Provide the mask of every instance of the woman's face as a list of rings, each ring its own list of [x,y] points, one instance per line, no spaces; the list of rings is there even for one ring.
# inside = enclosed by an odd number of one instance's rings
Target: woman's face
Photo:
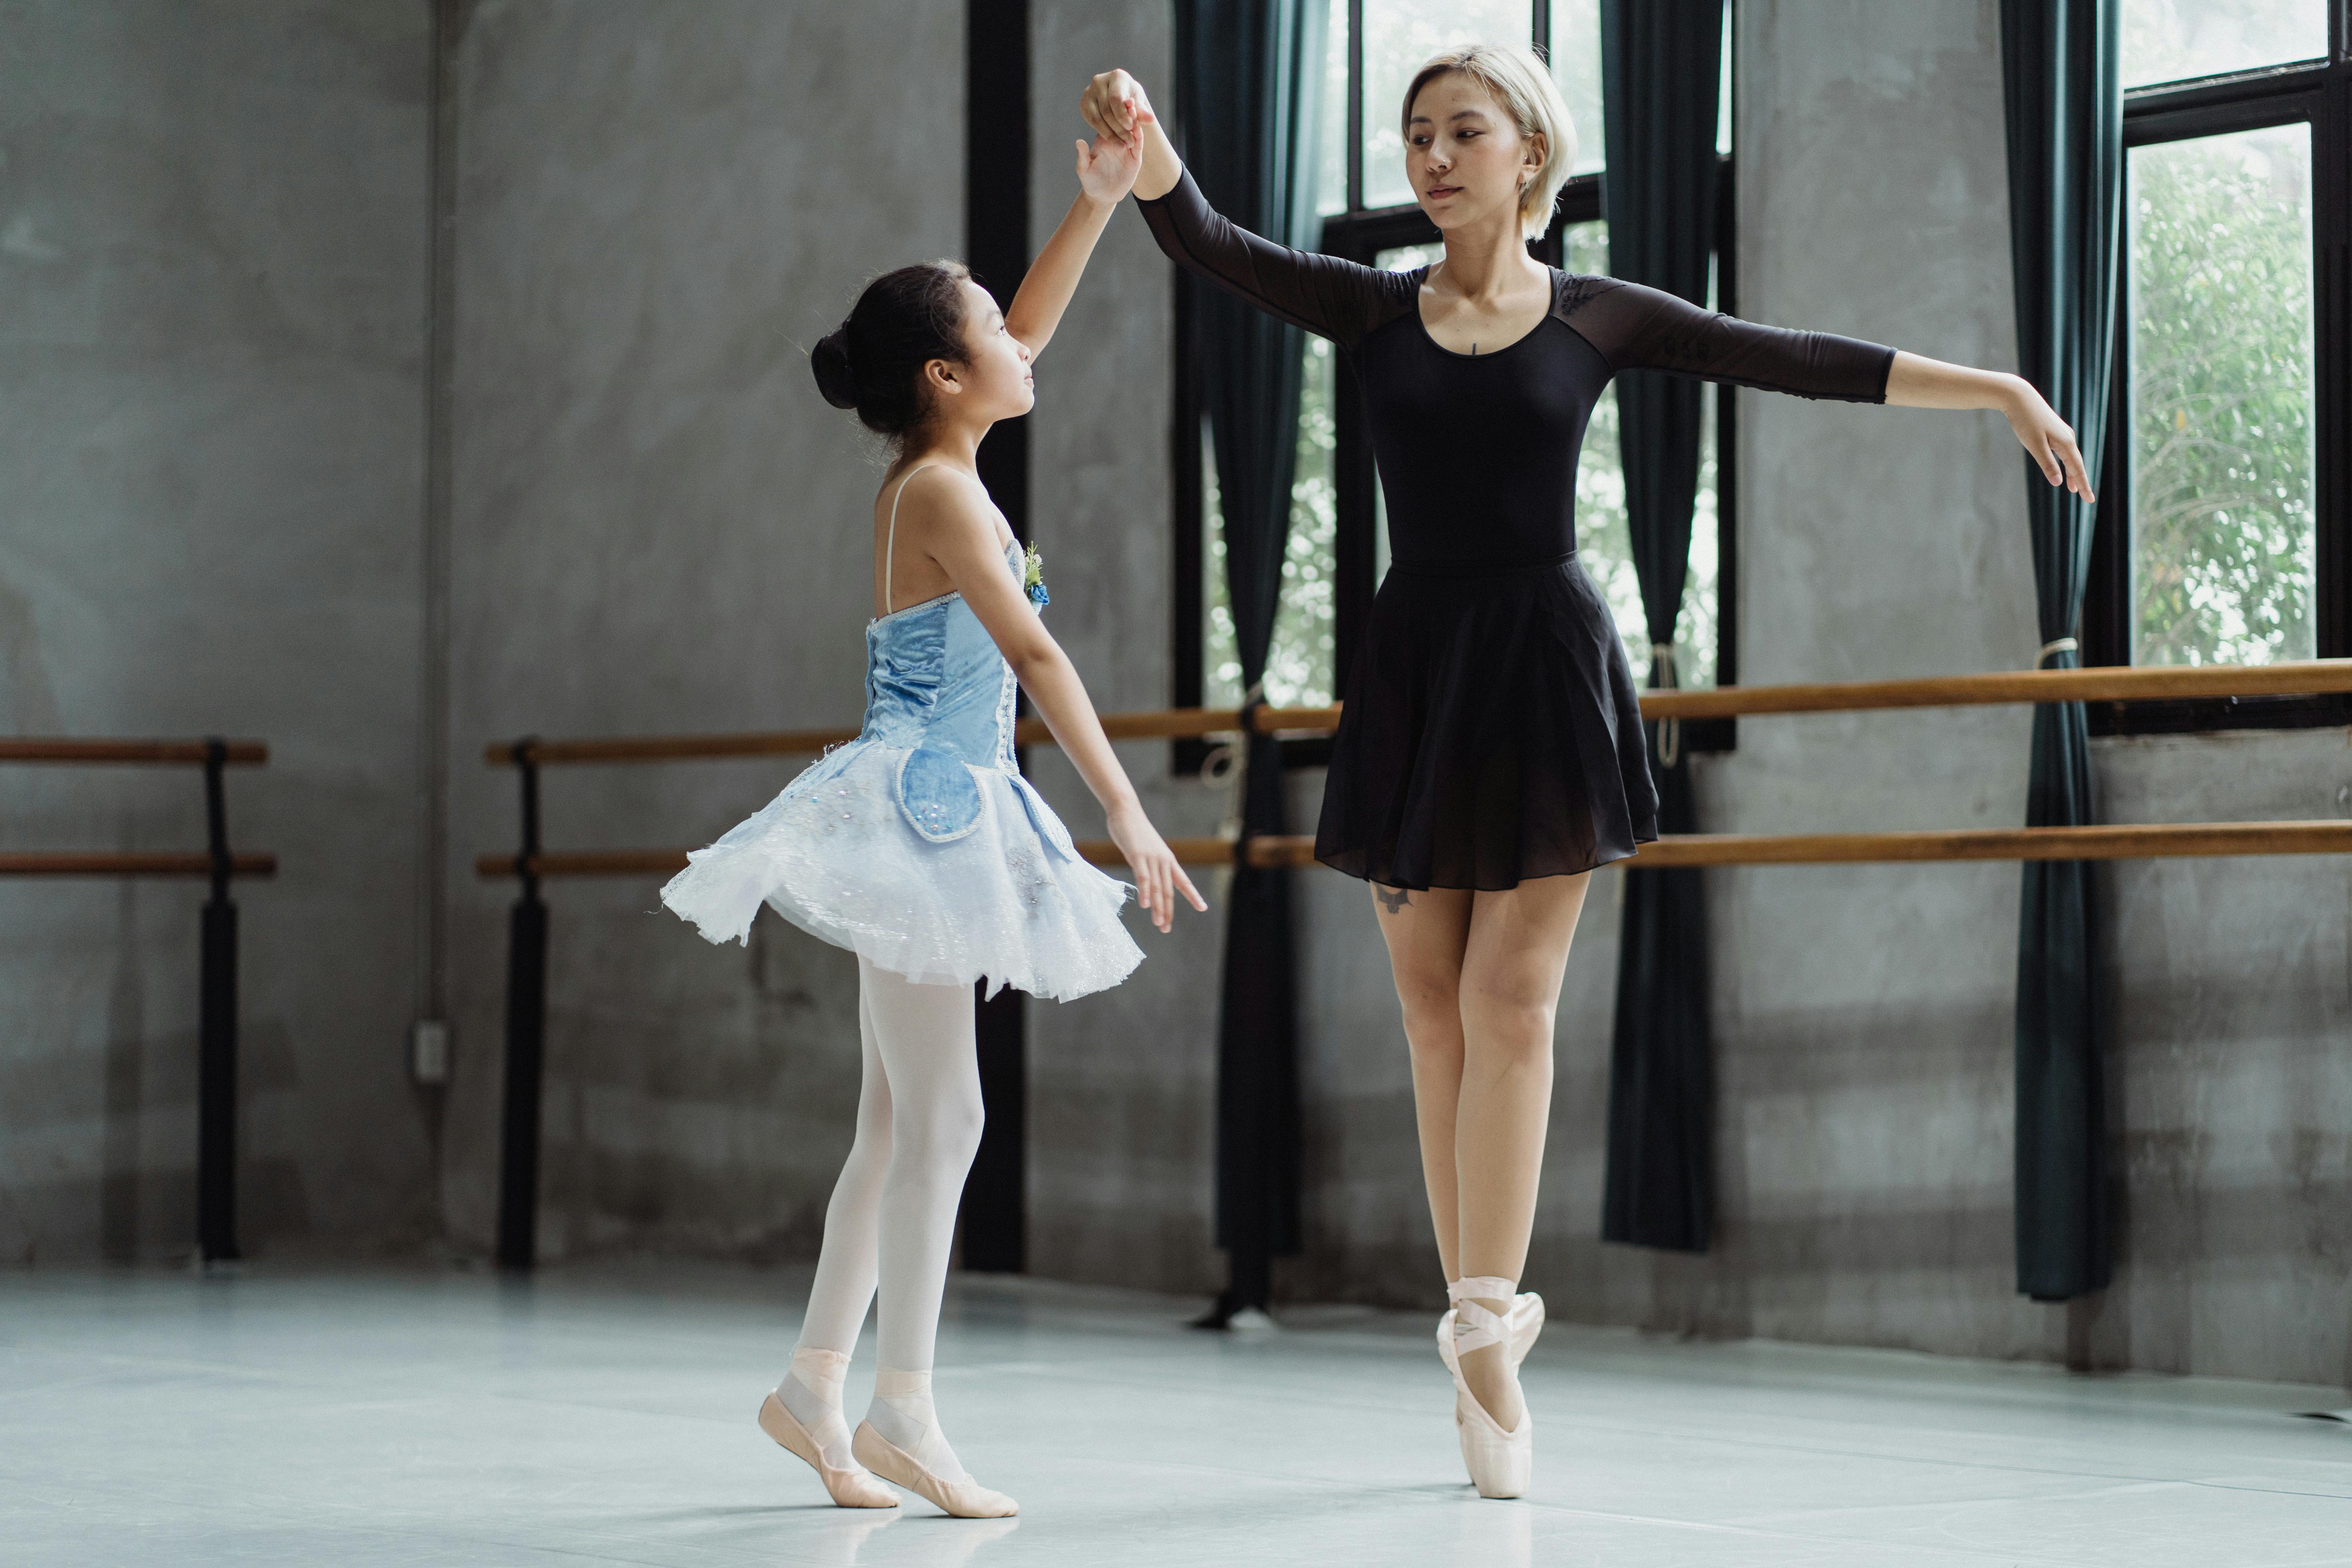
[[[1498,213],[1516,225],[1521,188],[1540,168],[1545,153],[1540,140],[1522,139],[1515,123],[1480,83],[1460,71],[1448,71],[1424,83],[1413,100],[1405,130],[1407,175],[1421,207],[1442,231],[1496,220]]]
[[[934,389],[953,400],[940,409],[961,418],[992,421],[1025,415],[1034,404],[1030,350],[1005,331],[1003,318],[991,294],[969,278],[959,283],[966,304],[962,330],[965,361],[953,366],[935,360],[929,368],[934,376],[943,375],[953,382],[955,390]]]

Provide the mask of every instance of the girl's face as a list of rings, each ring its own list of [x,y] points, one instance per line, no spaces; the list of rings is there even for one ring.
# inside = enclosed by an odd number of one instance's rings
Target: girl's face
[[[962,331],[964,359],[959,365],[933,360],[926,368],[933,379],[934,411],[957,419],[989,423],[1027,414],[1034,404],[1030,350],[1005,331],[1003,317],[990,293],[968,278],[960,283],[966,305]]]
[[[1476,80],[1460,71],[1448,71],[1425,83],[1415,97],[1405,131],[1407,173],[1420,205],[1441,231],[1505,219],[1516,225],[1520,192],[1540,169],[1546,153],[1541,138],[1523,139],[1512,120]]]

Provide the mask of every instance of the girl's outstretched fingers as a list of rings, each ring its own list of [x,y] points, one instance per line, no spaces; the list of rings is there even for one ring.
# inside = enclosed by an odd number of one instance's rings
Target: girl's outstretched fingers
[[[1108,825],[1112,839],[1118,847],[1134,879],[1138,903],[1163,933],[1172,929],[1176,891],[1180,889],[1196,910],[1205,912],[1206,906],[1165,841],[1136,805],[1111,812]]]
[[[1180,889],[1196,911],[1205,913],[1208,907],[1181,867],[1181,862],[1174,862],[1171,855],[1175,886]]]

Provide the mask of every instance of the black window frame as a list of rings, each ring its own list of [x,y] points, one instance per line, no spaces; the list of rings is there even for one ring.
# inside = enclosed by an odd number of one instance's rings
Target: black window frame
[[[1175,271],[1171,452],[1174,565],[1171,628],[1171,707],[1199,707],[1205,689],[1205,634],[1202,423],[1192,329],[1193,277]],[[1336,530],[1335,533],[1334,680],[1341,685],[1368,624],[1376,588],[1377,479],[1373,449],[1356,377],[1343,350],[1334,377]],[[1415,203],[1376,208],[1364,205],[1363,0],[1348,0],[1349,92],[1346,210],[1324,217],[1319,250],[1371,266],[1383,250],[1439,242],[1440,232]],[[1734,686],[1738,679],[1736,388],[1717,384],[1717,683]],[[1530,247],[1538,260],[1562,266],[1567,227],[1603,217],[1601,174],[1576,174],[1562,187],[1549,227]],[[1719,159],[1715,309],[1736,314],[1737,258],[1733,158]],[[1686,721],[1681,743],[1692,752],[1727,752],[1737,748],[1736,718]],[[1328,737],[1286,739],[1282,746],[1285,769],[1326,765],[1331,753]],[[1171,742],[1171,770],[1181,774],[1197,774],[1217,748],[1200,739]],[[1538,55],[1549,57],[1551,0],[1530,0],[1531,28]],[[1189,26],[1191,6],[1177,5],[1179,32]],[[1179,37],[1179,58],[1191,58],[1186,38]]]
[[[2314,474],[2315,653],[2322,658],[2352,657],[2352,3],[2337,0],[2329,8],[2328,54],[2323,58],[2134,89],[2125,93],[2126,201],[2129,201],[2128,151],[2218,134],[2301,123],[2311,126],[2314,292]],[[2085,666],[2129,666],[2134,637],[2131,584],[2131,258],[2128,239],[2118,246],[2116,335],[2105,444],[2080,637]],[[2352,696],[2328,695],[2093,704],[2088,714],[2092,734],[2117,735],[2333,727],[2352,723]]]

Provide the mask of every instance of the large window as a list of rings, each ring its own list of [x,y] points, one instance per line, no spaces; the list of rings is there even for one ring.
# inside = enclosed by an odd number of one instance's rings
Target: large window
[[[1318,159],[1323,250],[1391,269],[1418,268],[1440,255],[1437,232],[1411,199],[1396,107],[1414,69],[1438,49],[1469,38],[1530,38],[1549,60],[1578,132],[1578,157],[1550,231],[1534,248],[1544,260],[1580,272],[1608,271],[1606,223],[1600,216],[1599,173],[1605,160],[1600,96],[1599,0],[1464,0],[1441,13],[1413,0],[1332,0]],[[1265,698],[1278,706],[1332,701],[1388,561],[1381,497],[1352,377],[1328,342],[1310,337],[1306,344],[1299,439],[1284,590],[1267,667]],[[1223,584],[1223,552],[1211,439],[1191,392],[1189,367],[1179,364],[1176,703],[1232,706],[1241,699],[1238,658]],[[1675,638],[1682,684],[1713,684],[1734,679],[1728,471],[1730,388],[1710,398],[1688,586]],[[1579,548],[1584,566],[1611,604],[1637,675],[1652,658],[1631,559],[1613,391],[1594,410],[1578,479]],[[1718,231],[1722,240],[1712,304],[1731,308],[1728,26],[1720,150],[1727,155]],[[1686,744],[1728,745],[1728,722],[1689,727]],[[1295,760],[1316,761],[1320,746],[1297,744]],[[1179,747],[1181,762],[1191,763],[1198,747]]]
[[[2352,446],[2345,433],[2352,302],[2346,258],[2352,185],[2352,84],[2340,8],[2323,0],[2123,0],[2126,162],[2117,365],[2084,630],[2086,663],[2152,665],[2249,664],[2352,654],[2352,537],[2344,514],[2352,491]],[[2094,715],[2101,730],[2171,730],[2345,722],[2341,699],[2284,699],[2105,707]]]

